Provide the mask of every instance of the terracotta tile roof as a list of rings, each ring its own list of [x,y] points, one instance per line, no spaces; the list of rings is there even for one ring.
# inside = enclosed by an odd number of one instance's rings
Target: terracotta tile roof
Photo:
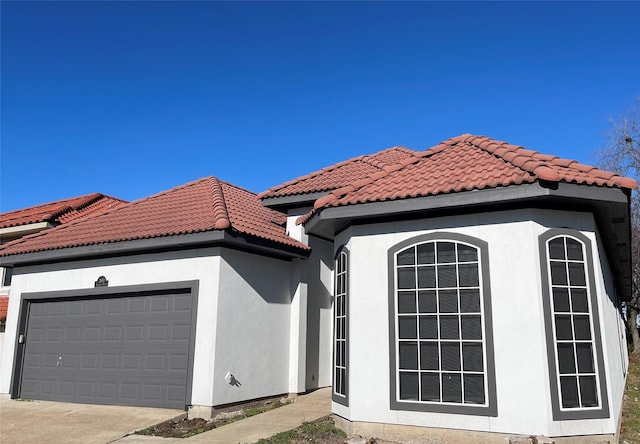
[[[409,158],[415,159],[419,152],[401,146],[396,146],[370,155],[355,157],[285,183],[272,188],[257,195],[261,199],[305,194],[333,190],[346,185],[354,181],[383,171],[390,166]]]
[[[443,142],[415,156],[407,158],[376,177],[363,178],[333,191],[315,202],[313,211],[299,218],[297,223],[304,223],[316,212],[324,207],[331,207],[381,201],[385,201],[460,192],[478,189],[503,187],[535,182],[539,180],[631,189],[637,189],[638,185],[634,180],[570,160],[543,154],[483,136],[475,136],[466,134]]]
[[[85,195],[57,201],[22,209],[12,211],[0,214],[0,228],[5,228],[43,222],[49,222],[55,225],[68,223],[73,221],[85,219],[105,212],[123,205],[127,203],[126,201],[98,193]]]
[[[4,297],[0,297],[0,322],[2,322],[6,321],[7,315],[9,298],[6,296],[2,296]]]
[[[221,181],[213,177],[207,177],[130,203],[107,213],[88,219],[71,223],[25,237],[5,244],[0,250],[0,256],[72,247],[110,243],[138,239],[144,239],[216,230],[230,230],[308,251],[308,247],[287,236],[285,229],[286,216],[280,212],[264,207],[254,193]]]

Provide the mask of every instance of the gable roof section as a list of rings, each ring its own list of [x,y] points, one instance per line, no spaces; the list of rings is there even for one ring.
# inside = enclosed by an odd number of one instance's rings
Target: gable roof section
[[[302,195],[328,191],[340,188],[360,179],[383,172],[391,166],[407,159],[416,159],[419,152],[400,146],[395,146],[373,154],[352,158],[277,186],[259,194],[258,197],[262,199],[270,199],[288,196]]]
[[[86,219],[110,210],[126,205],[127,201],[97,193],[85,195],[61,200],[31,207],[7,212],[0,215],[0,228],[7,228],[43,222],[48,222],[56,225]]]
[[[284,226],[287,217],[283,214],[264,207],[254,193],[211,177],[207,177],[130,203],[110,212],[88,219],[74,222],[22,238],[6,244],[0,249],[0,256],[5,256],[83,246],[95,245],[219,230],[226,230],[251,236],[291,247],[297,250],[307,251],[308,247],[287,236]]]
[[[363,178],[333,191],[317,200],[312,211],[298,218],[298,223],[305,223],[317,212],[324,208],[413,198],[530,183],[538,181],[571,183],[630,189],[637,189],[638,185],[634,180],[570,160],[543,154],[486,137],[466,134],[445,141],[417,155],[389,167],[381,174]]]

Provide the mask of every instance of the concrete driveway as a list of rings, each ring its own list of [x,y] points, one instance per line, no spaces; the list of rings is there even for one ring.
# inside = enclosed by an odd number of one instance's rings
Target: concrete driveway
[[[0,440],[1,444],[33,443],[104,444],[113,442],[132,432],[178,416],[185,412],[178,410],[132,407],[93,405],[43,401],[19,401],[0,398]]]

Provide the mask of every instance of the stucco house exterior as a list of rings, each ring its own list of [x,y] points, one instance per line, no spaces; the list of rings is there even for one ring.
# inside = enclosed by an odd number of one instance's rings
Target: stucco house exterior
[[[114,209],[127,203],[126,201],[99,193],[94,193],[86,195],[78,196],[17,210],[10,211],[0,214],[0,245],[15,240],[24,236],[65,224],[84,220]],[[2,359],[2,349],[8,306],[9,291],[12,278],[12,268],[0,267],[0,363]]]
[[[81,221],[114,209],[127,203],[126,201],[99,193],[93,193],[86,195],[78,196],[22,209],[7,212],[0,214],[0,245],[33,233],[69,223]],[[0,267],[0,299],[8,297],[8,290],[12,276],[12,270]]]
[[[192,416],[209,416],[217,406],[332,385],[333,410],[342,427],[352,432],[402,440],[405,435],[435,437],[446,443],[466,439],[496,443],[517,435],[547,436],[558,442],[595,442],[617,439],[628,360],[620,304],[631,295],[629,201],[635,180],[482,136],[460,135],[422,152],[396,147],[345,161],[256,194],[210,176],[131,203],[86,221],[26,236],[0,248],[1,265],[14,267],[3,356],[0,366],[0,392],[11,396],[117,404],[188,408]]]

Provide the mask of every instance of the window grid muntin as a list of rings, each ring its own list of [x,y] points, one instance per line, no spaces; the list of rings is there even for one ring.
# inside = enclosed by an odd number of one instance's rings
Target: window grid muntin
[[[488,406],[488,389],[485,317],[483,313],[484,299],[482,288],[482,277],[479,248],[473,245],[458,241],[442,239],[413,245],[403,249],[395,254],[394,299],[396,326],[395,340],[398,345],[396,349],[396,395],[397,401],[427,404]],[[482,375],[484,403],[470,401],[465,403],[465,375]],[[465,370],[464,344],[480,344],[482,351],[482,371]],[[400,351],[402,343],[417,343],[417,370],[400,369]],[[439,382],[439,401],[422,401],[423,395],[422,378],[423,374],[437,374]],[[424,343],[438,344],[438,370],[422,370],[421,346]],[[460,402],[444,401],[444,377],[450,374],[459,375],[460,385]],[[418,399],[401,398],[401,374],[414,374],[418,376]],[[481,339],[463,339],[462,330],[462,317],[480,317]],[[444,370],[443,365],[443,344],[458,344],[458,361],[461,370]],[[420,337],[420,316],[435,317],[437,322],[437,335],[435,339],[424,339]],[[478,311],[462,312],[461,297],[461,290],[476,290],[479,298]],[[436,313],[420,313],[419,297],[421,291],[434,291],[436,298]],[[477,285],[460,287],[460,265],[476,265]],[[441,317],[448,318],[457,317],[457,339],[441,339],[442,330],[440,321]],[[440,301],[440,291],[456,291],[457,312],[441,312]],[[414,292],[415,313],[399,313],[399,292]],[[440,282],[439,265],[455,266],[455,286],[439,287]],[[416,318],[416,338],[400,338],[400,318]],[[434,267],[435,285],[431,287],[421,287],[418,274],[420,268]],[[414,269],[414,289],[399,288],[399,269]],[[418,247],[429,245],[433,245],[434,254],[433,263],[418,263]],[[448,261],[441,261],[438,252],[438,244],[454,244],[453,259]],[[475,260],[461,260],[459,246],[474,250]],[[413,249],[413,264],[399,264],[399,256]]]
[[[334,306],[334,378],[333,391],[334,395],[346,398],[347,352],[347,330],[346,332],[348,307],[347,294],[348,285],[347,278],[347,253],[343,251],[338,254],[336,261],[335,295]]]
[[[546,245],[548,274],[550,293],[550,303],[552,330],[554,345],[554,355],[556,366],[556,382],[559,398],[559,411],[574,411],[597,410],[602,407],[601,390],[598,363],[596,356],[593,316],[593,310],[590,291],[588,283],[589,279],[585,244],[572,236],[561,235],[548,239]],[[564,396],[561,384],[561,377],[570,377],[575,379],[577,386],[578,407],[564,407]],[[596,397],[596,406],[583,406],[580,376],[592,377],[595,381]],[[568,344],[572,345],[574,373],[561,373],[560,369],[559,344]],[[593,372],[579,372],[577,344],[586,344],[590,345],[591,364]],[[556,315],[569,315],[571,322],[571,339],[558,339]],[[589,319],[589,340],[583,339],[576,339],[575,315],[584,317],[586,313]],[[585,290],[588,312],[580,311],[573,311],[572,289]],[[556,307],[554,289],[566,289],[568,294],[568,311],[556,311]],[[584,285],[572,285],[570,278],[570,271],[569,264],[581,264],[584,274]],[[566,279],[566,284],[553,284],[552,263],[564,263],[564,268]],[[558,239],[563,239],[564,258],[551,258],[551,242]],[[581,248],[582,259],[569,259],[567,239],[578,243]]]

